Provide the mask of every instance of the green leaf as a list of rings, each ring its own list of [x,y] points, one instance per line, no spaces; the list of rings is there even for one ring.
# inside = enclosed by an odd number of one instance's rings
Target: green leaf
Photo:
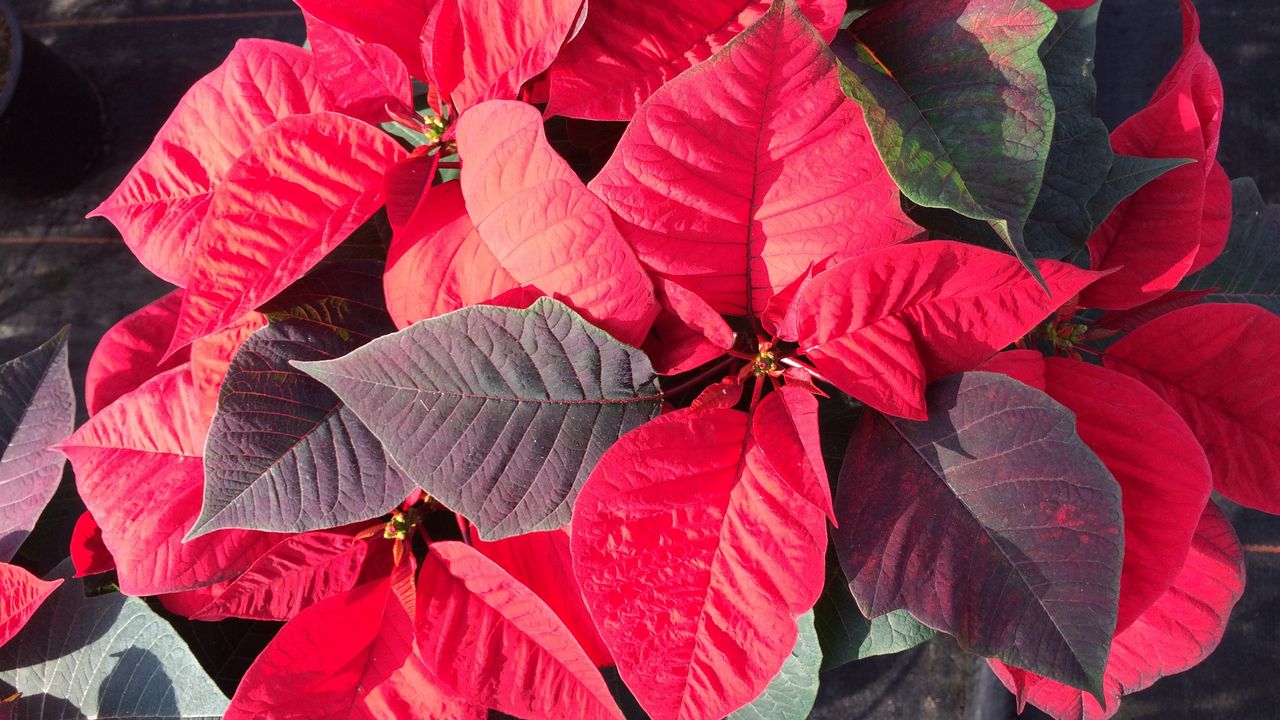
[[[1024,226],[1036,201],[1050,149],[1055,110],[1039,48],[1057,19],[1053,12],[1036,0],[894,0],[858,18],[847,33],[841,33],[833,47],[843,64],[840,74],[843,91],[861,105],[877,149],[903,193],[917,205],[948,208],[970,218],[986,221],[1038,278],[1023,238]]]
[[[65,580],[16,637],[0,649],[0,682],[24,693],[13,705],[13,720],[59,717],[115,720],[177,718],[220,718],[228,702],[171,626],[138,599],[115,594],[87,598],[83,581],[71,578],[73,570],[68,559],[53,574]]]
[[[1056,110],[1051,147],[1045,169],[1043,184],[1026,226],[1025,239],[1029,251],[1036,257],[1061,258],[1082,247],[1095,228],[1087,209],[1089,202],[1106,180],[1113,156],[1107,126],[1093,114],[1097,89],[1093,73],[1097,20],[1100,3],[1084,10],[1060,12],[1057,24],[1039,50]]]
[[[1157,159],[1129,156],[1116,154],[1103,184],[1089,202],[1087,208],[1095,230],[1100,227],[1113,210],[1125,199],[1153,180],[1178,167],[1194,161],[1189,159]]]
[[[808,717],[816,699],[819,683],[818,673],[822,662],[822,654],[814,623],[814,611],[811,610],[797,619],[799,633],[795,647],[777,674],[757,699],[728,716],[728,720],[803,720]]]
[[[1216,290],[1206,298],[1211,301],[1253,303],[1280,315],[1280,205],[1269,205],[1263,199],[1252,178],[1240,178],[1232,182],[1233,213],[1230,236],[1223,252],[1212,264],[1184,281],[1178,288],[1184,290]]]
[[[875,656],[898,653],[912,648],[933,638],[936,632],[920,623],[905,610],[896,610],[869,621],[860,611],[849,590],[848,583],[837,562],[828,562],[827,579],[823,594],[814,608],[816,629],[822,650],[822,671],[827,671],[851,662]]]

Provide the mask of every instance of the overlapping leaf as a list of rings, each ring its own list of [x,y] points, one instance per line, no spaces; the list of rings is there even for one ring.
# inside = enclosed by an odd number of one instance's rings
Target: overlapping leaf
[[[0,561],[0,646],[6,644],[19,633],[49,596],[62,583],[60,579],[46,581],[34,576],[24,568],[6,563]]]
[[[688,409],[667,414],[624,436],[606,452],[578,499],[574,514],[572,545],[575,574],[596,624],[614,656],[622,679],[654,719],[718,717],[749,703],[763,692],[795,646],[794,620],[813,606],[821,591],[826,530],[822,509],[798,493],[769,462],[764,448],[790,439],[757,434],[749,414],[729,408]]]
[[[67,363],[67,330],[63,331],[30,352],[0,365],[0,562],[6,562],[12,558],[31,531],[40,515],[56,491],[65,463],[65,457],[51,446],[67,437],[74,428],[75,398]]]
[[[53,717],[71,717],[89,720],[154,720],[162,718],[213,720],[220,717],[228,702],[175,631],[140,600],[116,594],[87,597],[84,582],[72,579],[70,562],[65,562],[55,573],[55,582],[62,583],[21,633],[0,649],[0,682],[23,692],[12,707],[14,720],[42,720]]]
[[[184,349],[164,357],[173,333],[181,306],[183,291],[175,290],[124,318],[109,329],[99,341],[89,362],[85,380],[85,402],[90,415],[94,415],[123,395],[135,389],[155,375],[184,363],[190,359],[190,349]]]
[[[1220,250],[1229,229],[1229,181],[1215,162],[1222,114],[1222,86],[1216,69],[1199,42],[1199,19],[1190,1],[1183,0],[1183,52],[1146,107],[1117,128],[1112,135],[1112,146],[1117,153],[1152,158],[1187,158],[1196,162],[1170,171],[1151,182],[1119,205],[1088,243],[1092,268],[1116,271],[1081,296],[1084,306],[1107,309],[1123,309],[1142,304],[1175,287],[1188,273],[1212,259],[1211,254],[1200,256],[1202,245]]]
[[[101,526],[104,543],[117,562],[121,592],[133,595],[151,595],[192,589],[234,578],[277,542],[280,537],[261,532],[229,531],[183,543],[182,538],[198,515],[203,482],[202,454],[208,419],[201,412],[187,364],[160,374],[93,417],[60,446],[75,467],[78,492]]]
[[[1022,228],[1038,198],[1054,128],[1055,108],[1038,50],[1055,23],[1055,15],[1036,0],[943,0],[928,3],[894,0],[860,16],[834,46],[842,64],[840,82],[845,92],[862,106],[877,148],[902,192],[917,205],[948,208],[972,218],[989,222],[1000,238],[1036,272],[1028,257]]]
[[[216,189],[225,181],[232,167],[265,128],[283,117],[327,109],[325,95],[314,73],[310,54],[297,47],[273,41],[240,40],[222,65],[193,85],[181,100],[153,142],[122,183],[90,216],[104,216],[114,223],[135,255],[149,270],[169,282],[186,287],[192,271],[187,259]]]
[[[366,0],[355,6],[347,0],[294,0],[302,10],[327,24],[351,34],[363,41],[386,46],[396,53],[414,77],[425,80],[429,77],[423,70],[420,38],[429,9],[434,4],[418,0]]]
[[[82,577],[106,572],[115,569],[115,563],[102,540],[102,530],[90,512],[85,511],[79,517],[74,528],[70,542],[69,552],[75,571],[75,577]]]
[[[1122,696],[1145,689],[1161,678],[1190,669],[1208,657],[1222,639],[1231,610],[1243,592],[1245,579],[1244,558],[1237,538],[1225,516],[1211,503],[1205,508],[1186,563],[1168,591],[1124,631],[1116,634],[1104,678],[1105,709],[1092,697],[1071,688],[992,661],[992,669],[1010,691],[1060,720],[1106,720],[1118,712]]]
[[[1052,260],[1039,261],[1042,287],[1009,255],[950,241],[932,241],[887,248],[845,261],[812,278],[796,293],[789,315],[779,330],[781,338],[798,341],[802,352],[829,381],[870,406],[893,415],[915,419],[925,419],[924,388],[929,381],[971,368],[1022,336],[1098,276]]]
[[[814,609],[814,618],[822,653],[822,670],[826,671],[857,660],[906,651],[933,638],[935,634],[933,630],[921,624],[906,611],[896,610],[869,620],[864,616],[850,592],[848,582],[834,557],[828,561],[827,578],[823,593]]]
[[[733,0],[665,5],[628,0],[589,5],[580,32],[563,48],[551,68],[549,113],[600,120],[628,120],[648,97],[680,73],[711,56],[763,14],[770,2],[758,0]],[[833,36],[844,12],[844,3],[831,0],[801,0],[798,4],[826,41]]]
[[[562,526],[569,520],[573,500],[601,453],[621,435],[656,415],[660,402],[656,378],[644,354],[613,340],[553,300],[541,299],[524,311],[478,306],[422,322],[371,343],[338,360],[297,364],[299,368],[328,385],[376,436],[399,467],[432,496],[469,519],[487,540]]]
[[[810,714],[818,692],[818,672],[822,662],[822,654],[814,624],[813,614],[812,610],[799,618],[796,645],[777,674],[759,698],[728,716],[730,720],[805,720]]]
[[[1275,421],[1280,395],[1280,380],[1275,359],[1280,351],[1280,317],[1252,304],[1209,303],[1170,312],[1140,327],[1111,346],[1104,355],[1104,365],[1143,381],[1181,414],[1202,445],[1213,471],[1214,489],[1236,502],[1268,512],[1280,514],[1280,495],[1276,479],[1280,477],[1280,424]]]
[[[212,418],[216,410],[221,389],[235,355],[254,332],[266,326],[267,321],[264,315],[251,310],[224,329],[196,340],[190,347],[192,380],[200,400],[200,408],[206,418]]]
[[[1233,212],[1230,236],[1223,252],[1214,262],[1182,283],[1180,289],[1191,291],[1212,291],[1208,299],[1223,302],[1241,302],[1257,304],[1280,315],[1280,206],[1266,204],[1252,178],[1241,178],[1232,182]]]
[[[227,172],[225,180],[210,200],[208,212],[188,253],[189,278],[180,316],[170,349],[177,349],[198,338],[227,327],[296,280],[344,240],[383,203],[383,178],[388,168],[404,154],[397,143],[375,127],[339,114],[325,112],[286,118],[265,129]]]
[[[569,630],[542,600],[471,546],[449,541],[432,543],[418,578],[417,642],[424,664],[440,684],[468,703],[535,720],[623,718],[601,676]],[[529,688],[555,688],[554,692],[533,691]]]
[[[363,43],[353,35],[304,12],[308,42],[312,50],[316,74],[329,99],[328,105],[335,110],[372,123],[378,123],[390,119],[388,108],[403,115],[412,112],[412,100],[409,75],[404,64],[390,48],[374,43]]]
[[[875,151],[858,107],[845,99],[836,86],[835,62],[822,39],[791,0],[781,0],[712,58],[663,86],[646,101],[629,125],[611,159],[590,184],[620,218],[620,228],[646,266],[696,293],[718,313],[738,315],[762,313],[769,299],[814,264],[901,241],[919,230],[901,213],[897,190]]]
[[[326,386],[295,368],[291,362],[335,359],[394,329],[381,302],[379,263],[365,260],[325,268],[303,281],[321,297],[299,298],[299,305],[274,314],[272,324],[251,336],[232,361],[204,451],[205,477],[202,512],[191,532],[191,538],[227,527],[295,533],[330,528],[377,517],[404,500],[414,485],[387,457],[380,442]]]
[[[1110,473],[1076,434],[1072,413],[1040,392],[999,374],[967,373],[935,383],[928,392],[930,420],[915,423],[866,413],[849,444],[839,482],[835,546],[855,599],[868,618],[903,608],[930,626],[954,635],[963,648],[1021,666],[1098,695],[1115,621],[1123,550],[1120,490]]]

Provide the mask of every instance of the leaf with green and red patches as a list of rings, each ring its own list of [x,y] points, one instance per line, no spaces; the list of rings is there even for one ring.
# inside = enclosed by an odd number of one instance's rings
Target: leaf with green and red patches
[[[928,393],[929,420],[914,422],[865,413],[850,442],[839,480],[835,545],[850,588],[865,616],[873,618],[904,608],[926,625],[954,635],[963,648],[1025,667],[1098,695],[1115,621],[1124,546],[1120,488],[1100,460],[1077,436],[1071,412],[1044,394],[1005,376],[989,373],[965,373],[933,384]]]
[[[697,294],[718,313],[753,316],[764,311],[770,298],[813,265],[834,256],[841,258],[908,239],[919,231],[900,210],[898,192],[877,155],[858,107],[845,99],[836,86],[836,64],[824,41],[791,0],[782,0],[712,57],[658,89],[638,110],[610,160],[590,185],[619,217],[619,226],[645,266]]]

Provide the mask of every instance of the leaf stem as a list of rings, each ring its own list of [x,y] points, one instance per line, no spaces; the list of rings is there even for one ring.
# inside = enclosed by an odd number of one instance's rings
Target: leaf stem
[[[718,361],[709,366],[705,370],[686,380],[670,390],[662,390],[659,395],[664,399],[682,393],[699,384],[705,382],[716,375],[727,370],[735,358],[731,356],[724,356]]]

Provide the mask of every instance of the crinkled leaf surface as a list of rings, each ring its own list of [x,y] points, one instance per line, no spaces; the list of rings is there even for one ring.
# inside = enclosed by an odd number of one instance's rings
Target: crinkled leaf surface
[[[600,120],[627,120],[650,95],[684,71],[711,56],[763,14],[771,3],[759,0],[715,0],[704,2],[661,5],[636,0],[588,4],[586,18],[579,33],[563,48],[551,68],[549,113]],[[833,36],[844,12],[845,4],[836,0],[801,0],[798,4],[826,41]]]
[[[123,395],[135,389],[155,375],[187,362],[191,353],[186,348],[164,358],[166,348],[171,340],[181,306],[183,290],[175,290],[122,319],[108,330],[99,341],[89,362],[85,382],[85,401],[90,416],[94,415]]]
[[[240,159],[229,169],[225,180],[210,201],[208,213],[188,254],[189,282],[171,349],[179,348],[200,337],[225,328],[302,276],[371,216],[383,202],[383,178],[388,168],[404,154],[396,142],[373,126],[336,113],[324,112],[285,118],[261,133]]]
[[[821,670],[825,671],[865,658],[902,652],[932,639],[936,632],[915,620],[906,610],[896,610],[869,620],[862,614],[850,592],[848,582],[833,555],[828,561],[826,582],[823,593],[814,608],[814,619],[822,654]]]
[[[1196,163],[1173,169],[1148,183],[1118,206],[1088,242],[1091,268],[1116,271],[1082,295],[1082,305],[1104,309],[1123,309],[1142,304],[1173,288],[1192,270],[1202,246],[1220,247],[1228,231],[1230,201],[1224,173],[1215,172],[1219,130],[1222,116],[1222,86],[1215,66],[1199,42],[1199,19],[1189,0],[1183,0],[1183,52],[1147,106],[1116,129],[1112,135],[1112,147],[1117,153],[1152,158],[1187,158]]]
[[[1116,631],[1123,631],[1166,591],[1181,570],[1212,487],[1212,474],[1203,449],[1185,421],[1162,398],[1139,381],[1107,368],[1065,358],[1044,358],[1038,351],[1024,350],[1001,353],[980,369],[1005,374],[1043,391],[1074,413],[1079,437],[1101,459],[1121,487],[1125,547]]]
[[[65,463],[64,455],[50,446],[65,439],[74,428],[75,398],[67,362],[67,331],[63,330],[48,341],[30,352],[0,365],[0,563],[10,560],[30,533],[41,513],[56,491]]]
[[[1022,229],[1036,201],[1045,171],[1055,119],[1054,102],[1038,50],[1055,23],[1055,15],[1036,0],[942,0],[927,3],[899,0],[882,5],[859,17],[833,46],[842,63],[840,82],[845,92],[863,108],[876,146],[902,192],[917,205],[948,208],[971,218],[987,221],[1017,255],[1027,258]]]
[[[83,581],[71,579],[72,565],[66,561],[54,574],[63,582],[18,636],[0,649],[0,682],[24,693],[13,706],[15,720],[50,720],[56,718],[98,720],[128,720],[213,719],[221,717],[228,702],[175,631],[140,600],[115,593],[87,598]]]
[[[1106,706],[1105,711],[1094,698],[1055,682],[991,660],[992,669],[1010,691],[1059,720],[1107,720],[1119,710],[1121,697],[1145,689],[1163,677],[1188,670],[1209,657],[1223,637],[1231,610],[1243,593],[1245,581],[1244,555],[1228,520],[1213,503],[1208,504],[1200,521],[1186,562],[1169,590],[1127,629],[1115,635],[1104,679]]]
[[[663,86],[639,109],[609,161],[590,184],[620,218],[620,228],[647,267],[693,291],[720,313],[738,315],[762,313],[771,297],[815,263],[898,242],[919,231],[901,212],[897,190],[877,155],[858,107],[846,100],[836,86],[835,62],[822,39],[792,2],[781,1],[711,58]]]
[[[1096,2],[1086,9],[1059,11],[1057,22],[1039,49],[1055,111],[1052,140],[1045,167],[1043,183],[1027,222],[1024,237],[1029,252],[1036,257],[1062,258],[1083,246],[1096,226],[1088,211],[1088,204],[1101,188],[1108,175],[1113,158],[1107,126],[1093,113],[1097,90],[1093,69],[1096,45],[1096,26],[1101,2]]]
[[[188,364],[160,374],[93,417],[60,446],[75,468],[78,492],[101,527],[104,543],[117,562],[120,590],[129,595],[152,595],[191,589],[233,578],[280,539],[278,535],[232,530],[187,542],[181,540],[198,515],[204,475],[201,459],[208,420],[199,410],[199,399],[192,382]]]
[[[568,522],[575,496],[603,451],[626,432],[656,415],[661,401],[656,377],[645,355],[610,338],[556,301],[542,298],[525,310],[475,306],[422,322],[371,343],[335,361],[299,363],[299,368],[328,385],[376,436],[399,467],[433,497],[472,521],[484,539],[494,539],[536,530],[559,528]]]
[[[205,417],[212,418],[215,414],[222,385],[235,355],[252,334],[268,324],[266,318],[258,312],[251,311],[224,329],[196,340],[190,347],[191,371],[195,389],[200,399],[200,407]]]
[[[794,297],[791,314],[796,324],[781,329],[782,338],[797,340],[801,351],[825,378],[847,393],[877,409],[893,415],[915,419],[925,418],[924,391],[927,382],[953,373],[968,370],[1022,336],[1097,277],[1093,274],[1054,260],[1039,261],[1040,274],[1050,294],[1009,255],[952,241],[931,241],[887,248],[845,261],[810,279]]]
[[[251,336],[232,360],[204,451],[205,477],[203,507],[190,536],[197,537],[218,529],[233,528],[294,532],[330,528],[377,517],[403,501],[414,485],[387,457],[379,441],[328,387],[292,366],[291,362],[335,359],[394,329],[382,304],[380,262],[363,260],[321,269],[305,282],[323,293],[287,310],[276,312],[270,325]]]
[[[441,684],[467,702],[533,720],[623,718],[599,672],[561,620],[540,598],[477,550],[463,543],[447,541],[432,543],[418,578],[417,644],[425,665]]]
[[[295,0],[296,4],[306,13],[330,25],[353,35],[363,41],[388,47],[400,57],[412,76],[425,80],[427,76],[423,70],[420,46],[420,37],[431,3],[421,0],[364,0],[357,5],[345,0]]]
[[[466,208],[483,243],[515,281],[567,303],[594,324],[630,345],[640,345],[658,311],[650,280],[612,219],[608,206],[588,190],[565,161],[547,143],[540,112],[528,104],[511,101],[491,101],[467,111],[459,121],[457,132],[458,150],[466,165],[460,180]]]
[[[16,636],[28,622],[41,605],[60,584],[63,580],[57,579],[47,581],[36,577],[22,567],[0,562],[0,647],[7,643]]]
[[[730,714],[728,720],[805,720],[812,709],[818,692],[818,674],[822,661],[822,654],[814,624],[813,610],[801,616],[797,621],[798,633],[795,647],[762,695],[748,705]]]
[[[111,219],[142,264],[165,281],[186,287],[192,270],[186,262],[216,189],[224,182],[233,165],[267,126],[285,117],[327,109],[326,97],[313,71],[311,55],[301,48],[276,41],[252,39],[239,41],[221,66],[191,86],[146,152],[115,191],[90,214]]]
[[[1223,302],[1240,302],[1257,304],[1280,315],[1280,206],[1266,204],[1252,178],[1242,178],[1232,181],[1233,213],[1230,236],[1224,250],[1214,263],[1184,281],[1179,287],[1184,290],[1212,291],[1208,299]]]
[[[826,524],[820,507],[796,492],[768,461],[768,444],[790,442],[787,437],[757,436],[749,413],[721,408],[680,410],[663,416],[624,436],[606,452],[577,500],[571,537],[575,573],[594,620],[615,658],[620,675],[648,713],[656,719],[719,717],[753,701],[764,691],[795,646],[795,619],[811,608],[822,590]]]
[[[1280,423],[1276,423],[1276,408],[1280,406],[1280,367],[1275,360],[1280,354],[1280,317],[1252,304],[1210,303],[1177,310],[1157,318],[1114,343],[1103,356],[1105,365],[1144,382],[1180,413],[1203,446],[1213,471],[1214,489],[1238,503],[1275,514],[1280,512]]]
[[[374,43],[363,43],[355,36],[304,12],[308,42],[312,51],[316,74],[329,97],[329,106],[335,110],[372,123],[389,120],[388,107],[399,112],[410,112],[413,105],[409,74],[404,64],[390,48]]]
[[[1115,622],[1123,551],[1120,488],[1102,463],[1077,436],[1071,412],[1042,393],[1005,376],[988,373],[966,373],[932,384],[928,395],[930,420],[913,422],[866,413],[851,439],[839,480],[835,547],[859,608],[870,618],[903,608],[929,626],[954,635],[962,648],[1023,666],[1076,687],[1098,693]]]

